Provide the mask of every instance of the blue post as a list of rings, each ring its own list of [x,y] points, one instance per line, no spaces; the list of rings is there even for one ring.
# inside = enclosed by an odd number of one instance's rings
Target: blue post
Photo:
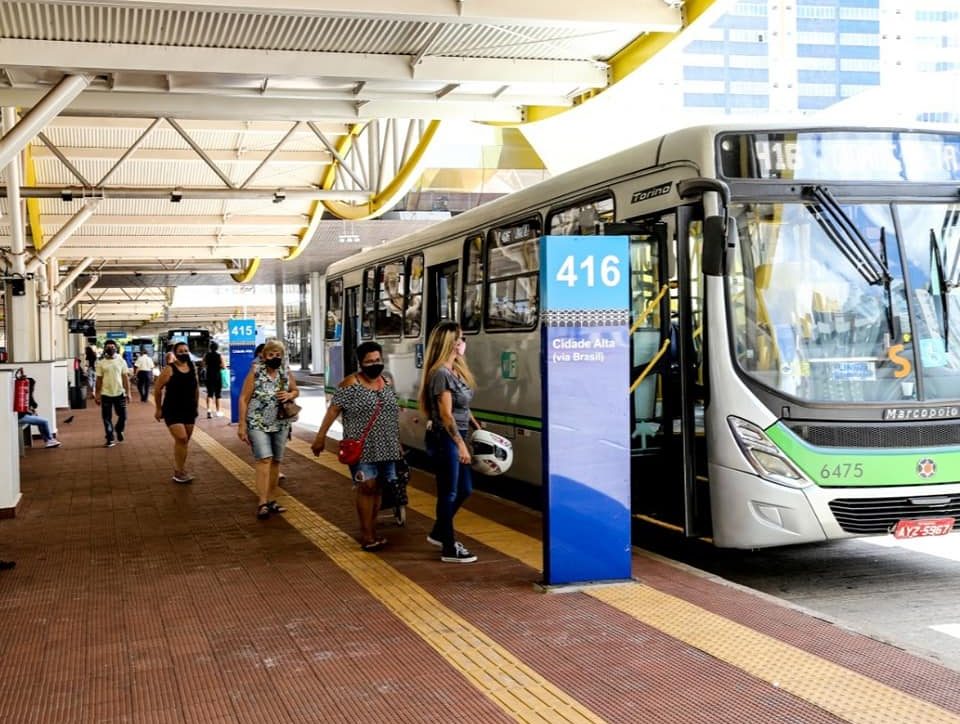
[[[543,292],[542,363],[543,477],[545,490],[544,541],[544,582],[547,586],[630,579],[631,573],[629,335],[629,243],[626,237],[564,237],[545,237],[541,241],[540,287]]]
[[[231,423],[239,423],[239,398],[243,383],[250,369],[253,362],[256,343],[256,325],[254,320],[248,319],[235,319],[228,322],[229,344]]]

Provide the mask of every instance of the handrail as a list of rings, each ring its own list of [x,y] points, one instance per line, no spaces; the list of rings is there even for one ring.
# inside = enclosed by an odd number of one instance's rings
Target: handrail
[[[631,394],[637,389],[664,354],[669,346],[671,340],[667,337],[663,342],[660,348],[656,354],[651,360],[643,371],[634,382],[631,386],[629,390]]]
[[[644,310],[631,327],[628,336],[632,336],[646,320],[655,307],[659,304],[670,287],[669,281],[668,283],[662,286],[658,294],[649,302]]]

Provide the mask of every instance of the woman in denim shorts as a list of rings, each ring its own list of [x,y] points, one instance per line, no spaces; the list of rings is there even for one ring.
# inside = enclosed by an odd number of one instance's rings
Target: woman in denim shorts
[[[284,347],[278,340],[271,340],[265,343],[260,359],[256,360],[245,380],[239,396],[239,418],[238,435],[241,440],[251,445],[255,459],[255,477],[258,496],[257,518],[263,520],[275,513],[283,513],[286,509],[276,502],[279,471],[290,429],[289,421],[277,417],[281,402],[297,398],[299,394],[294,375],[283,366]]]
[[[361,530],[361,547],[368,551],[379,550],[388,540],[376,534],[376,521],[380,508],[383,484],[393,485],[397,479],[396,462],[403,456],[399,436],[399,406],[392,382],[384,372],[381,346],[374,342],[365,342],[358,346],[356,353],[361,371],[343,378],[332,398],[312,446],[315,456],[323,451],[328,430],[336,419],[343,414],[343,438],[361,439],[367,429],[360,461],[350,467],[355,493],[355,503]]]

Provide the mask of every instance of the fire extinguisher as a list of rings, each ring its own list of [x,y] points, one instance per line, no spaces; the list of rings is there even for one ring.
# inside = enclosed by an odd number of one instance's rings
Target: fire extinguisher
[[[29,413],[30,392],[29,387],[29,380],[21,367],[15,374],[14,391],[14,412],[19,413]]]

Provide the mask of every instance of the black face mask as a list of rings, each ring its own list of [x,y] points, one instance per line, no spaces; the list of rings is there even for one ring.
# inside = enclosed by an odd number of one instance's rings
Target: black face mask
[[[188,353],[175,354],[178,361],[185,363],[190,361],[190,354]]]
[[[378,378],[382,373],[384,369],[384,364],[372,364],[370,365],[361,366],[361,370],[365,377],[372,380]]]
[[[272,369],[279,369],[282,364],[282,358],[275,357],[273,358],[269,358],[264,361],[264,364],[268,367]]]
[[[107,347],[109,348],[105,348],[104,352],[107,357],[111,357],[115,355],[117,350],[111,347]]]

